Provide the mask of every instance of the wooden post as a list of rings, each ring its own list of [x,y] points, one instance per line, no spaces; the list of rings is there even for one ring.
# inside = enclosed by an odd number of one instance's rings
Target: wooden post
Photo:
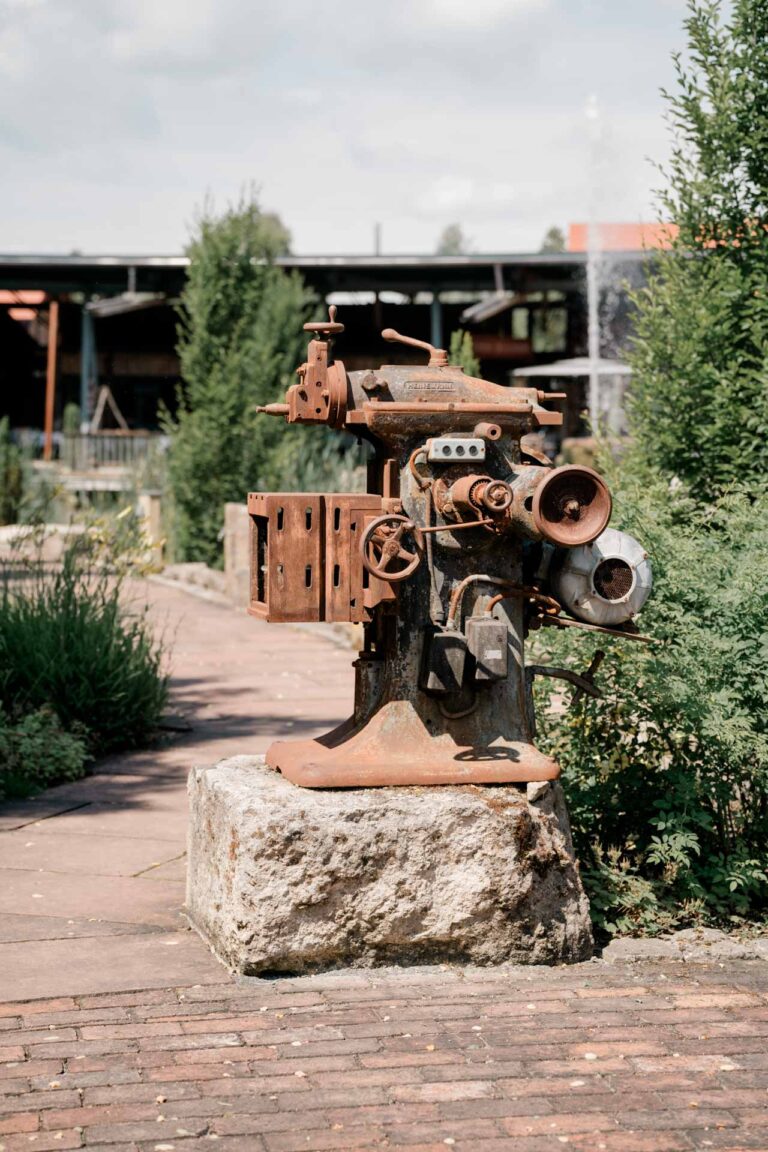
[[[57,300],[50,300],[49,309],[45,409],[44,432],[44,460],[50,461],[52,457],[53,441],[53,430],[55,397],[57,358],[59,304]]]

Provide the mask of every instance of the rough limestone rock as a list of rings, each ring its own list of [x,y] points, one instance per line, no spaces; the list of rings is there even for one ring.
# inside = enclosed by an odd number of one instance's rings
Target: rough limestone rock
[[[679,931],[668,936],[648,939],[639,938],[619,938],[611,941],[602,952],[602,959],[610,963],[638,962],[651,959],[674,960],[691,963],[716,961],[768,959],[768,937],[739,939],[716,929],[694,928]]]
[[[310,790],[297,787],[264,765],[263,758],[237,757],[207,768],[195,768],[188,779],[191,811],[187,907],[190,919],[225,963],[238,972],[254,975],[300,973],[341,966],[430,963],[448,961],[480,963],[521,962],[551,964],[589,959],[593,943],[588,908],[573,855],[567,817],[559,785],[530,786],[530,803],[524,785]]]

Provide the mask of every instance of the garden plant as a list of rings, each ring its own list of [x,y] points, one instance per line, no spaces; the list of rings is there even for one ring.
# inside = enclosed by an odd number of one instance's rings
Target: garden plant
[[[542,736],[561,760],[577,846],[596,922],[604,933],[653,932],[695,924],[744,925],[762,922],[768,905],[768,604],[768,435],[768,7],[763,0],[736,0],[724,21],[721,3],[691,3],[687,22],[688,52],[677,60],[677,87],[667,96],[674,146],[660,202],[664,219],[670,222],[670,248],[658,254],[650,281],[637,297],[630,403],[631,441],[619,462],[604,458],[616,497],[613,523],[643,539],[653,561],[655,588],[641,619],[654,644],[608,640],[600,677],[603,699],[581,701],[572,710],[550,709]],[[554,660],[583,669],[597,644],[546,633],[546,646]]]
[[[153,632],[143,603],[132,603],[128,581],[131,574],[142,569],[145,548],[128,513],[113,521],[90,521],[66,548],[59,565],[45,564],[34,549],[34,530],[22,542],[23,551],[7,560],[0,572],[0,798],[27,795],[51,783],[81,777],[94,757],[148,743],[156,730],[168,695],[164,648]]]

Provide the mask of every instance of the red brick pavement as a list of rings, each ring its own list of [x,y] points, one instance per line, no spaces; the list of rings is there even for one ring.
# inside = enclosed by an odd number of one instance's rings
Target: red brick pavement
[[[768,969],[761,960],[723,965],[666,963],[607,965],[599,961],[571,968],[429,969],[358,971],[271,981],[258,980],[0,1005],[0,1152],[81,1148],[128,1152],[214,1147],[220,1152],[294,1152],[325,1149],[482,1152],[536,1152],[564,1147],[611,1152],[674,1152],[692,1149],[768,1149]]]

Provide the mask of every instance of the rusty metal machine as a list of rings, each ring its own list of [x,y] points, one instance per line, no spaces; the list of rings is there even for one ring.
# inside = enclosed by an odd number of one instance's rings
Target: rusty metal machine
[[[333,355],[333,339],[344,330],[331,307],[329,320],[304,326],[312,335],[306,360],[282,403],[265,405],[259,410],[292,423],[323,424],[352,432],[372,444],[367,493],[250,493],[248,499],[251,539],[251,614],[272,622],[345,621],[362,624],[364,643],[357,659],[354,715],[320,739],[272,743],[266,761],[299,786],[328,787],[545,781],[559,776],[558,764],[536,748],[531,684],[534,674],[559,675],[575,684],[577,693],[597,694],[592,675],[603,654],[598,653],[584,677],[564,669],[524,665],[524,640],[529,630],[545,625],[637,636],[633,620],[650,592],[651,568],[641,546],[628,535],[607,528],[613,503],[603,478],[586,467],[557,467],[530,441],[539,428],[561,422],[561,414],[545,406],[563,395],[493,384],[449,365],[446,351],[386,329],[382,337],[426,351],[427,363],[350,372]]]

